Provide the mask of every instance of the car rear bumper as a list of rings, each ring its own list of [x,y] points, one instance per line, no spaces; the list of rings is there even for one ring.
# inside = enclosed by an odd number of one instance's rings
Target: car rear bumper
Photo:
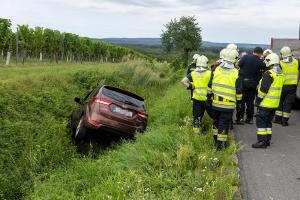
[[[133,136],[137,131],[142,131],[146,128],[144,127],[140,127],[132,126],[109,119],[102,116],[101,117],[99,121],[101,123],[98,123],[92,120],[88,119],[86,120],[85,125],[93,134],[93,135],[102,134],[110,135],[110,134],[122,136],[127,137]]]

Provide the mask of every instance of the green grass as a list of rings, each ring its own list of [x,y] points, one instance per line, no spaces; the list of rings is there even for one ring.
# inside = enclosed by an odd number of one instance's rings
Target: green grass
[[[151,122],[148,131],[143,134],[139,134],[135,142],[126,142],[114,149],[107,151],[96,159],[89,157],[81,159],[72,159],[67,168],[62,167],[50,175],[50,178],[45,181],[37,181],[35,184],[34,193],[30,198],[37,199],[156,199],[232,199],[234,194],[237,189],[237,178],[235,172],[235,168],[236,164],[232,157],[235,152],[235,145],[233,145],[227,150],[223,152],[216,152],[214,146],[207,116],[204,123],[205,135],[191,135],[191,119],[189,116],[191,112],[191,104],[188,99],[189,93],[176,83],[168,91],[164,97],[157,101],[155,105],[150,109],[151,117]]]
[[[94,64],[78,65],[63,64],[57,65],[0,67],[0,152],[0,199],[80,199],[231,199],[237,189],[236,164],[232,156],[236,150],[234,143],[228,150],[222,152],[216,152],[213,145],[209,120],[206,116],[204,124],[205,135],[191,135],[191,104],[189,98],[189,92],[177,83],[181,77],[182,72],[174,73],[165,65],[140,62],[98,65]],[[121,144],[115,144],[99,154],[92,151],[88,156],[83,156],[77,153],[73,144],[65,129],[70,111],[76,106],[72,99],[76,96],[83,96],[90,89],[99,84],[103,83],[121,87],[135,92],[145,97],[150,116],[148,130],[143,134],[138,134],[136,141],[125,141]]]
[[[166,65],[155,64],[140,62],[133,62],[129,63],[113,64],[96,65],[98,64],[75,65],[65,64],[57,66],[53,65],[34,66],[0,67],[0,136],[1,140],[0,145],[0,199],[20,199],[31,192],[35,178],[42,179],[47,178],[51,170],[63,165],[73,158],[79,157],[66,131],[67,120],[72,110],[76,105],[73,100],[75,96],[83,97],[91,89],[100,84],[108,84],[121,87],[137,93],[145,97],[147,106],[153,105],[159,95],[163,94],[168,85],[171,81],[171,72]]]

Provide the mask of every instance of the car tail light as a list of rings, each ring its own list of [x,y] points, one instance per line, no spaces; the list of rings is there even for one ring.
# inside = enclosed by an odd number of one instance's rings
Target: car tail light
[[[143,118],[148,118],[148,114],[145,112],[138,112],[138,115]]]
[[[92,103],[98,103],[106,105],[110,105],[113,103],[107,100],[104,100],[98,97],[93,97],[91,100]]]

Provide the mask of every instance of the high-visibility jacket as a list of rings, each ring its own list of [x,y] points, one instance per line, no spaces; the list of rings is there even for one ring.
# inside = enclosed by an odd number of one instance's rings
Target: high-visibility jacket
[[[206,101],[207,100],[208,88],[208,84],[210,80],[211,76],[211,72],[210,70],[207,70],[203,71],[193,71],[191,74],[193,82],[193,84],[195,87],[194,91],[193,89],[193,94],[192,98],[196,100],[202,101]]]
[[[234,109],[236,100],[240,100],[242,96],[241,94],[236,95],[236,82],[238,78],[238,71],[236,68],[230,69],[222,67],[217,67],[215,71],[214,72],[212,83],[212,93],[214,94],[213,101],[212,105],[223,109]]]
[[[280,62],[281,67],[283,72],[285,76],[284,86],[285,85],[297,85],[298,81],[298,76],[299,72],[298,71],[299,67],[299,63],[298,60],[294,59],[293,60],[293,61],[289,63],[288,63],[281,61]]]
[[[273,79],[273,81],[267,93],[262,92],[260,86],[262,82],[262,78],[260,81],[258,91],[258,97],[263,99],[260,104],[259,107],[265,108],[269,108],[274,109],[278,108],[280,101],[280,100],[282,89],[284,82],[284,74],[282,73],[277,73],[272,70],[268,70],[268,71]]]

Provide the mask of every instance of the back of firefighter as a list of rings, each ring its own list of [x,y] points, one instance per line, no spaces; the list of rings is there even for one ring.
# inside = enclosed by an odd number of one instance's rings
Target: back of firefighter
[[[258,90],[258,94],[256,100],[256,105],[258,108],[256,119],[257,133],[257,143],[251,145],[254,148],[266,148],[272,143],[270,143],[272,135],[272,120],[275,114],[275,112],[279,105],[281,93],[284,82],[284,75],[279,64],[279,56],[274,53],[270,53],[265,59],[266,66],[270,68],[269,70],[265,72],[262,78],[259,83]]]
[[[187,67],[187,71],[186,75],[192,74],[190,73],[196,69],[196,64],[197,58],[201,55],[198,54],[194,54],[193,57],[193,62]],[[191,89],[191,99],[192,101],[193,92]]]
[[[198,134],[202,131],[200,129],[203,116],[205,112],[207,97],[207,96],[210,92],[208,86],[211,76],[211,72],[208,68],[208,61],[207,57],[203,56],[199,56],[196,60],[196,69],[194,70],[189,74],[181,81],[183,85],[184,85],[189,89],[193,91],[192,97],[193,103],[193,132],[194,134]]]
[[[238,70],[235,68],[235,64],[238,58],[238,54],[237,50],[228,49],[224,56],[223,62],[217,67],[213,73],[210,81],[209,86],[212,90],[212,107],[214,114],[213,113],[214,138],[216,145],[217,150],[221,150],[224,146],[226,148],[228,145],[228,134],[231,126],[233,113],[235,109],[235,105],[237,101],[241,100],[242,96],[242,83],[239,78],[238,74]]]
[[[274,124],[275,123],[277,123],[282,125],[283,126],[288,126],[288,121],[290,117],[291,113],[292,106],[295,100],[298,81],[299,75],[299,62],[297,59],[293,58],[291,50],[289,47],[283,47],[280,52],[282,59],[280,62],[280,65],[285,76],[284,86],[283,86],[281,98],[279,106],[275,114]]]
[[[241,58],[239,62],[240,72],[239,70],[239,75],[242,80],[243,84],[243,98],[241,102],[241,105],[237,106],[236,121],[237,124],[243,124],[244,122],[244,118],[245,112],[246,110],[246,118],[245,122],[251,124],[253,123],[254,107],[254,101],[255,99],[257,86],[259,81],[261,77],[261,71],[265,69],[265,65],[261,59],[263,52],[262,48],[258,47],[255,47],[252,55],[247,55]]]

